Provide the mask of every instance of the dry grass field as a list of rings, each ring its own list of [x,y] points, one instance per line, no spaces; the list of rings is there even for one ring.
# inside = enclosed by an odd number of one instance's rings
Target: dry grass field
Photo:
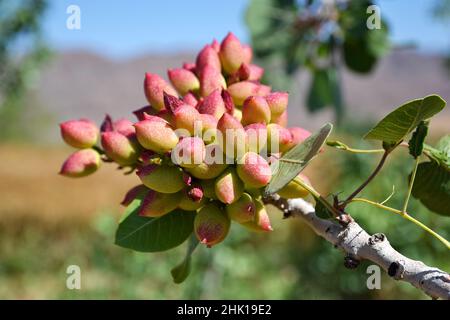
[[[81,221],[90,220],[99,209],[112,209],[116,211],[125,192],[131,187],[139,183],[136,175],[124,176],[111,165],[105,163],[96,174],[84,179],[69,179],[58,175],[58,171],[63,161],[72,150],[64,147],[49,147],[26,145],[14,145],[0,145],[0,158],[2,162],[0,169],[0,220],[33,216],[51,223],[58,222],[62,220]]]

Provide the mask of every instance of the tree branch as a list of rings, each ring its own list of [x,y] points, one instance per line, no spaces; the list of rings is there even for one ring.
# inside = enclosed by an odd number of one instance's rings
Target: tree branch
[[[433,298],[440,298],[450,300],[450,275],[440,269],[428,266],[420,261],[413,260],[399,253],[392,247],[384,234],[378,233],[371,236],[354,221],[345,226],[318,217],[315,213],[314,207],[309,203],[302,199],[285,199],[275,194],[264,197],[265,204],[271,204],[283,211],[286,216],[291,216],[300,218],[313,229],[314,232],[346,253],[345,262],[346,267],[351,268],[356,268],[361,260],[368,260],[374,262],[387,272],[392,277],[397,280],[408,282],[428,295]]]

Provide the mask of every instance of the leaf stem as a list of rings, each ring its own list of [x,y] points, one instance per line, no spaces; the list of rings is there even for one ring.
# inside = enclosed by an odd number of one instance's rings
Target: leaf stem
[[[450,250],[450,242],[440,235],[421,222],[411,216],[406,212],[390,207],[381,204],[367,199],[361,198],[355,198],[350,201],[351,202],[364,202],[387,211],[389,211],[399,215],[404,218],[412,222],[426,231],[440,241]]]
[[[384,149],[358,149],[347,147],[349,148],[343,149],[345,150],[354,153],[364,154],[373,153],[381,153],[385,151]]]
[[[343,202],[341,205],[343,210],[343,207],[344,209],[346,204],[347,204],[363,190],[371,181],[380,171],[384,164],[389,153],[390,152],[386,150],[384,153],[377,166],[370,176],[345,200]]]
[[[328,140],[327,143],[328,146],[338,149],[354,153],[364,154],[373,153],[382,153],[386,151],[383,149],[360,149],[352,148],[340,141],[334,141]]]
[[[419,162],[419,157],[416,157],[415,159],[415,163],[414,168],[412,173],[411,178],[409,182],[409,186],[408,190],[403,207],[403,209],[402,211],[406,213],[409,200],[411,195],[412,189],[414,182],[418,166]]]

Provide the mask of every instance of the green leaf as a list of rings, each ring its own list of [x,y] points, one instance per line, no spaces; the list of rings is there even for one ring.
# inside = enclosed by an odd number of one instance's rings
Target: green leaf
[[[365,139],[381,140],[382,141],[391,144],[395,144],[400,142],[420,124],[420,122],[428,119],[442,110],[445,106],[446,102],[438,95],[432,95],[419,99],[413,100],[399,107],[390,113],[365,135]]]
[[[421,163],[418,168],[415,181],[412,192],[413,196],[418,199],[429,209],[439,214],[450,216],[450,135],[446,135],[440,139],[435,148],[424,144],[424,153],[433,161]]]
[[[197,247],[199,243],[199,242],[195,235],[193,234],[192,234],[188,242],[188,246],[187,250],[186,255],[182,262],[171,270],[171,274],[174,282],[178,284],[181,283],[189,276],[191,268],[191,257],[193,253]]]
[[[346,32],[345,39],[343,46],[343,55],[346,66],[353,71],[361,73],[367,73],[373,70],[379,58],[385,55],[390,49],[390,43],[389,43],[387,26],[383,21],[381,24],[381,29],[368,30],[365,23],[366,19],[361,19],[362,23],[359,27],[363,30],[356,37],[353,29]]]
[[[440,150],[426,144],[424,144],[424,153],[432,160],[436,162],[447,170],[450,171],[450,155],[446,149]],[[442,137],[441,141],[445,139],[450,143],[450,136],[447,136],[443,138]]]
[[[328,75],[325,68],[320,70],[314,70],[312,81],[309,89],[309,93],[307,99],[307,107],[311,112],[315,112],[322,109],[331,104],[331,100],[332,102],[329,85]]]
[[[266,195],[275,193],[282,188],[297,176],[317,154],[320,150],[328,137],[332,129],[332,125],[328,123],[320,129],[320,130],[309,137],[302,143],[296,146],[283,155],[284,156],[270,166],[273,173],[272,178],[265,190]]]
[[[306,61],[308,53],[307,47],[303,45],[303,42],[301,36],[297,39],[293,39],[291,45],[287,47],[285,54],[286,65],[285,68],[286,73],[291,76],[296,72],[298,68],[303,67]]]
[[[318,217],[322,219],[329,219],[333,218],[333,215],[325,205],[320,201],[316,199],[315,212]]]
[[[195,215],[191,212],[180,210],[175,210],[160,217],[152,218],[139,216],[138,213],[142,198],[137,198],[131,203],[127,209],[128,213],[122,219],[116,232],[115,243],[122,247],[144,252],[153,252],[164,251],[176,247],[185,241],[193,231],[193,223]]]
[[[435,162],[424,162],[419,164],[417,171],[415,180],[412,191],[412,195],[419,200],[430,210],[441,215],[450,216],[450,172]]]
[[[341,121],[342,119],[344,106],[343,105],[342,93],[340,83],[339,73],[337,69],[338,68],[329,68],[328,71],[328,75],[331,93],[332,101],[332,105],[334,108],[337,117],[337,121]]]
[[[380,57],[386,54],[389,49],[388,29],[385,21],[381,20],[381,28],[372,30],[368,29],[366,24],[368,16],[367,13],[367,8],[374,3],[367,1],[360,0],[358,1],[352,1],[348,2],[348,7],[340,12],[340,16],[338,20],[343,36],[342,54],[346,65],[350,70],[361,73],[367,73],[372,71]]]
[[[343,44],[343,55],[346,66],[353,71],[361,73],[367,73],[371,71],[375,65],[377,61],[377,59],[368,48],[368,43],[367,39],[363,38],[352,38],[346,37],[346,38]]]
[[[436,145],[436,148],[430,146],[424,143],[424,152],[429,158],[437,163],[446,170],[450,172],[450,135],[446,135],[440,139]]]
[[[125,220],[129,215],[138,210],[142,202],[148,191],[149,190],[147,190],[139,193],[133,201],[126,207],[124,212],[121,217],[119,221],[119,224]]]
[[[309,89],[309,93],[307,99],[307,106],[309,111],[314,112],[318,111],[328,106],[333,106],[339,119],[343,112],[343,105],[338,70],[335,68],[328,68],[326,69],[318,69],[314,71],[312,81]]]
[[[414,132],[409,142],[409,153],[415,158],[419,157],[422,154],[424,142],[426,136],[428,132],[428,122],[422,121],[420,123]]]
[[[450,134],[441,138],[436,145],[436,149],[440,150],[442,153],[442,155],[448,158],[450,158]]]
[[[386,23],[382,19],[381,24],[381,28],[379,29],[367,30],[367,47],[374,57],[380,58],[387,54],[391,50],[391,45],[389,39],[389,29]]]

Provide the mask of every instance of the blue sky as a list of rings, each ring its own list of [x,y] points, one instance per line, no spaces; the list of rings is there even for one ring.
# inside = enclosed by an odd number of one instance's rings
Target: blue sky
[[[213,38],[221,39],[228,31],[232,31],[244,41],[248,43],[248,33],[243,19],[247,5],[247,0],[117,0],[52,0],[45,18],[44,30],[48,43],[57,50],[86,49],[114,58],[127,58],[150,52],[168,52],[198,49]],[[416,43],[420,50],[428,52],[442,52],[450,49],[450,25],[444,26],[432,20],[430,14],[431,0],[378,0],[382,16],[390,22],[392,33],[392,40],[396,43]],[[66,10],[70,4],[78,5],[81,10],[81,30],[67,30],[66,25],[67,15]]]

